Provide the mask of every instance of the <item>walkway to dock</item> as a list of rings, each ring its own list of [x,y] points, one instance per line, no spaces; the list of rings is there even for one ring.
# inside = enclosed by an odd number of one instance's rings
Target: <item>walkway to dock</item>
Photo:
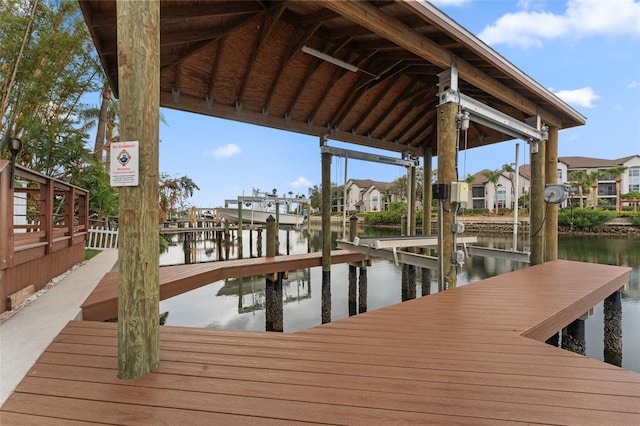
[[[500,424],[521,422],[582,425],[637,424],[640,417],[640,375],[547,345],[541,342],[629,281],[629,268],[564,261],[555,261],[495,277],[463,287],[370,312],[293,334],[164,327],[160,329],[161,365],[156,371],[138,380],[117,380],[117,324],[71,321],[48,348],[0,411],[2,425],[25,424],[70,425],[77,421],[119,424],[408,424]]]
[[[322,254],[318,252],[284,256],[241,259],[195,264],[168,266],[161,267],[159,276],[160,290],[160,301],[223,279],[244,277],[303,269],[322,265]],[[118,276],[117,272],[112,272],[105,275],[82,305],[83,320],[103,321],[117,316],[117,294]],[[365,255],[344,250],[334,250],[331,254],[331,264],[357,262],[365,260]]]

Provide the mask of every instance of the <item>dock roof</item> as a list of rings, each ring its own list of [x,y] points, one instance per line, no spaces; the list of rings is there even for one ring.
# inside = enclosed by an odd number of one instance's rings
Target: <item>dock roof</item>
[[[316,136],[328,135],[331,139],[395,151],[419,153],[424,144],[436,148],[436,114],[439,74],[448,69],[454,57],[459,71],[461,92],[522,122],[539,111],[546,124],[562,129],[585,124],[584,117],[431,4],[423,1],[334,2],[324,1],[233,1],[160,0],[160,88],[161,106]],[[116,19],[116,2],[79,0],[80,5],[111,87],[118,94]],[[468,134],[468,148],[509,140],[513,137],[473,123]]]

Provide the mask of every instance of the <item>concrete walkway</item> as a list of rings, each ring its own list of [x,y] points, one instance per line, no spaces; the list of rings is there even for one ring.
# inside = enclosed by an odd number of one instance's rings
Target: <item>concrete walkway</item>
[[[0,325],[0,406],[4,403],[35,362],[68,322],[79,317],[81,305],[104,275],[113,268],[117,260],[117,249],[103,251],[66,277],[60,282]]]

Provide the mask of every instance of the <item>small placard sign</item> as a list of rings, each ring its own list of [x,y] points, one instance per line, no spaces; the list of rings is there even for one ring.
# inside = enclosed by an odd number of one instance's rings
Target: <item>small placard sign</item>
[[[111,144],[110,184],[112,186],[137,186],[139,181],[139,152],[138,141],[127,141],[125,142],[114,142]]]

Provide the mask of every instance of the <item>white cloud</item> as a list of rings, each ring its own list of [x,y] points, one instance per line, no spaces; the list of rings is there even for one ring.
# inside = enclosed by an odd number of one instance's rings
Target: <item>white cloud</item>
[[[569,0],[565,11],[561,14],[539,11],[528,11],[531,5],[529,1],[519,1],[518,6],[523,10],[518,12],[505,14],[494,23],[483,30],[478,36],[489,44],[496,44],[503,43],[508,45],[524,47],[542,47],[544,42],[564,37],[583,38],[595,35],[623,35],[635,37],[640,37],[640,3],[633,0],[604,1],[600,0]]]
[[[229,157],[242,153],[240,147],[232,143],[229,144],[225,145],[217,148],[213,151],[207,153],[207,154],[216,158],[220,158]]]
[[[299,178],[294,181],[290,183],[291,187],[298,189],[299,188],[308,188],[312,186],[312,182],[307,179],[307,178],[300,176]]]
[[[638,82],[634,80],[635,81],[633,81],[627,85],[627,89],[628,88],[630,89],[635,88],[639,86],[639,83]]]
[[[580,88],[582,89],[568,90],[561,90],[554,93],[564,101],[570,104],[579,106],[587,108],[593,108],[595,105],[592,103],[600,97],[595,93],[591,87]]]

